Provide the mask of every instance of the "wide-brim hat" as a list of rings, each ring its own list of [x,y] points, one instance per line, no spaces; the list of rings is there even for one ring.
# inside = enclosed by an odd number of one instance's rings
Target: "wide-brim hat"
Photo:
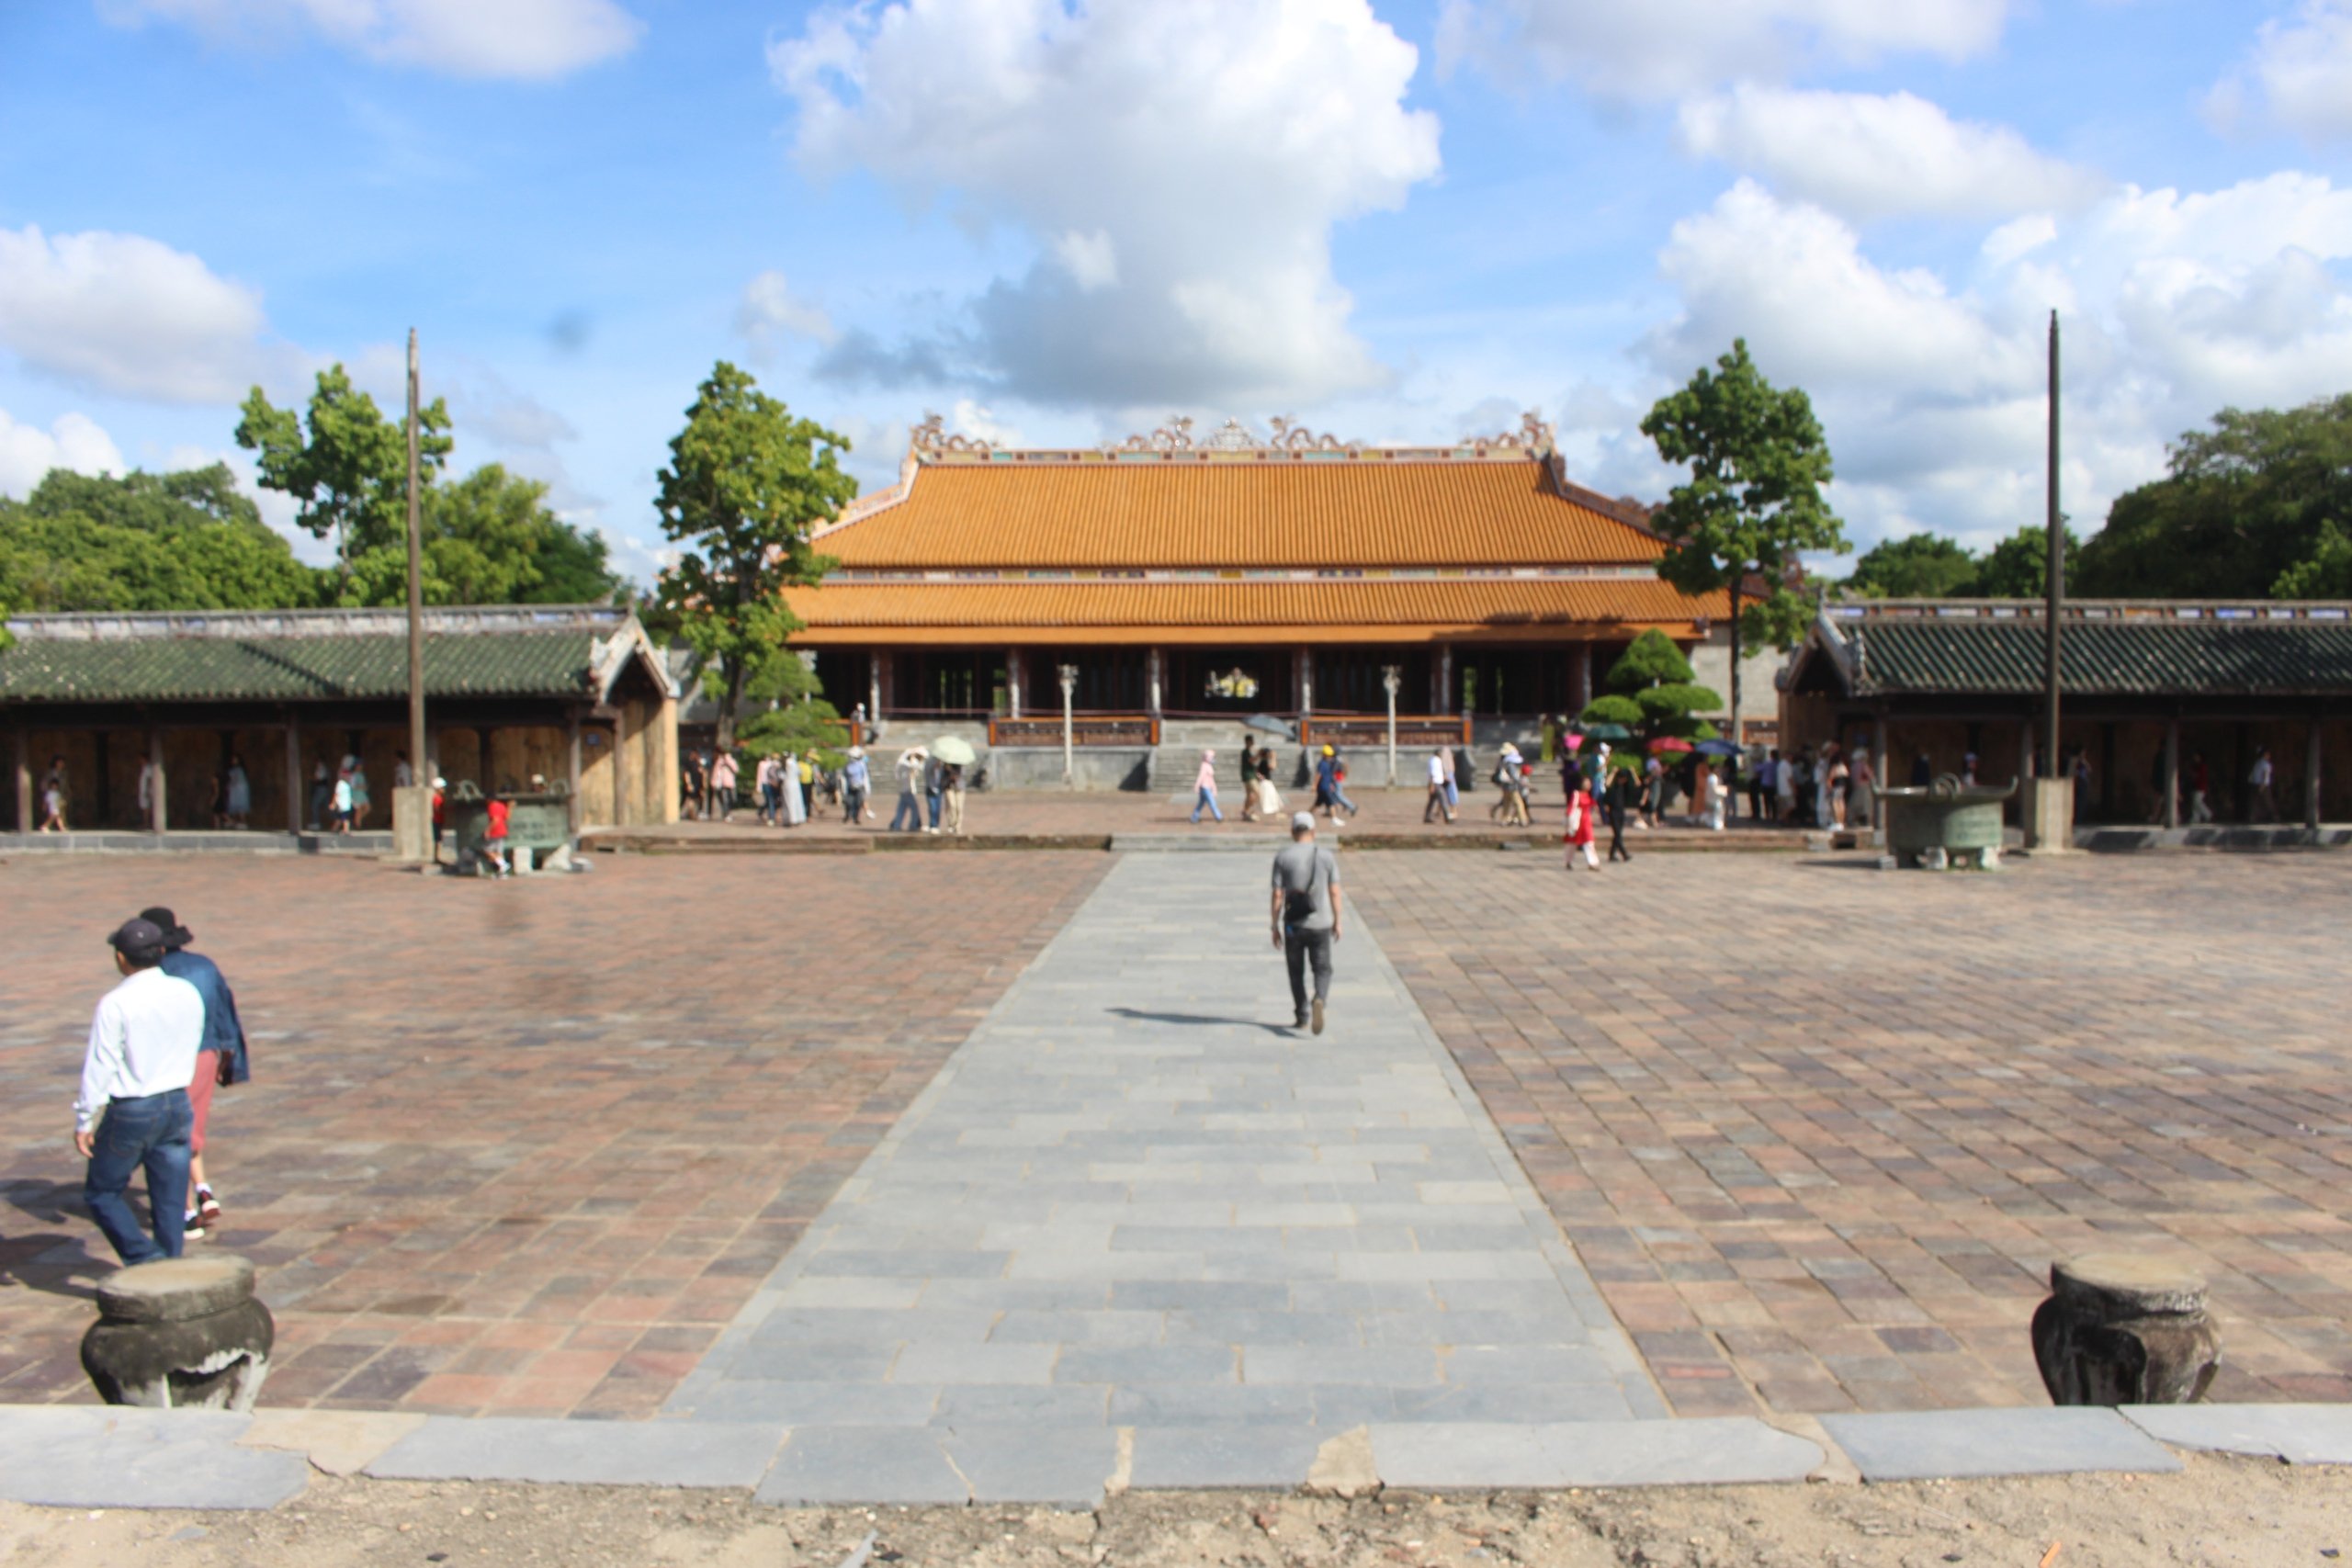
[[[164,931],[155,923],[144,919],[134,919],[125,922],[107,937],[108,944],[120,953],[135,961],[152,963],[168,949]]]
[[[164,907],[153,907],[141,911],[138,919],[153,925],[161,931],[164,947],[174,950],[186,946],[193,940],[191,931],[178,923],[173,910]]]

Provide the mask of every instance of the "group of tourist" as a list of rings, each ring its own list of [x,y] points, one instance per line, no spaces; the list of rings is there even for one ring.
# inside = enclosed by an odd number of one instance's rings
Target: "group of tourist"
[[[894,765],[899,792],[897,806],[888,830],[955,835],[963,834],[966,787],[964,765],[935,757],[924,747],[918,745],[902,750]],[[853,760],[862,760],[862,749],[853,748]]]
[[[93,1218],[126,1267],[182,1255],[185,1240],[219,1229],[223,1209],[205,1170],[207,1134],[214,1089],[249,1079],[248,1050],[232,991],[214,963],[188,949],[194,938],[167,908],[156,907],[124,923],[107,938],[120,979],[99,1001],[94,1015],[75,1109],[74,1148],[85,1159],[85,1199]],[[150,1213],[145,1231],[125,1196],[131,1177],[143,1171]]]
[[[373,806],[368,773],[358,754],[351,751],[333,764],[323,756],[314,759],[304,819],[311,830],[341,833],[366,830]],[[231,752],[222,766],[211,775],[207,812],[211,827],[219,830],[248,830],[254,805],[252,780],[241,754]],[[69,833],[73,792],[66,757],[55,754],[38,784],[39,832]],[[141,826],[153,821],[160,792],[166,788],[165,771],[151,757],[141,760],[134,791]],[[397,788],[413,784],[413,771],[406,750],[398,752],[393,779]]]
[[[1869,749],[1857,747],[1850,754],[1837,741],[1825,741],[1819,748],[1804,747],[1788,757],[1773,747],[1751,774],[1748,783],[1750,815],[1758,821],[1835,829],[1870,824],[1879,782]],[[1915,765],[1915,784],[1928,782],[1916,776],[1927,759],[1923,750]]]

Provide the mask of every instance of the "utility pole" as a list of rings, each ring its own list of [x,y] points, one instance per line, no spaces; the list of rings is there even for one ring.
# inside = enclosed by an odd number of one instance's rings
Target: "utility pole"
[[[427,754],[423,630],[421,524],[420,385],[417,332],[412,327],[408,341],[407,420],[407,604],[410,784],[393,791],[394,858],[404,862],[429,863],[435,859],[430,829],[433,764]]]
[[[2048,550],[2045,614],[2045,707],[2041,776],[2046,779],[2061,778],[2063,770],[2060,759],[2062,607],[2064,596],[2064,533],[2061,510],[2060,334],[2058,313],[2053,309],[2050,319],[2048,350],[2047,513]]]

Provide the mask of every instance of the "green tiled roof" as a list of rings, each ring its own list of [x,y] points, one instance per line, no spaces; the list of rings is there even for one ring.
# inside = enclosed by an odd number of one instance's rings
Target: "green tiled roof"
[[[2122,695],[2352,693],[2352,622],[2132,619],[2113,621],[2068,620],[2062,628],[2062,681],[2070,694]],[[2041,692],[2044,679],[2044,632],[2041,620],[1903,620],[1871,618],[1843,626],[1849,667],[1860,642],[1859,685],[1865,692],[1939,694],[2015,694]]]
[[[408,688],[408,654],[405,636],[342,635],[315,637],[153,637],[110,640],[25,639],[0,652],[0,702],[53,702],[368,699],[405,697]],[[547,630],[428,634],[424,648],[428,696],[577,696],[589,692],[594,631],[582,626]]]

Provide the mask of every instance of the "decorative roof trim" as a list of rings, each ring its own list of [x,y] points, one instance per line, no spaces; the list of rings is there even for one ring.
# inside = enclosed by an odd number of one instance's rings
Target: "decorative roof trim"
[[[2352,622],[2352,601],[2256,601],[2233,600],[2068,599],[2061,604],[2062,620],[2098,622],[2266,624],[2305,622],[2337,624]],[[1838,601],[1825,604],[1818,618],[1825,629],[1834,631],[1841,624],[1873,621],[2041,621],[2047,602],[2037,599],[1878,599]]]
[[[308,638],[406,635],[405,608],[248,611],[108,612],[18,615],[6,621],[6,629],[20,642],[115,642],[195,638],[243,639],[261,637]],[[525,634],[580,629],[621,628],[635,622],[634,612],[618,605],[427,607],[422,616],[427,635]]]
[[[1652,564],[1581,565],[1476,565],[1454,567],[1197,568],[845,568],[828,573],[817,588],[848,585],[1065,584],[1073,582],[1123,585],[1247,581],[1262,582],[1346,583],[1363,581],[1611,581],[1657,580],[1657,574]]]
[[[1287,461],[1459,462],[1544,459],[1555,453],[1554,431],[1531,411],[1517,430],[1432,446],[1377,446],[1314,432],[1283,415],[1269,420],[1271,434],[1263,438],[1238,419],[1227,418],[1216,431],[1196,437],[1193,417],[1177,414],[1151,432],[1084,448],[1007,448],[986,438],[946,432],[943,416],[933,412],[910,428],[908,473],[928,464],[1040,466],[1141,462],[1238,463]]]

